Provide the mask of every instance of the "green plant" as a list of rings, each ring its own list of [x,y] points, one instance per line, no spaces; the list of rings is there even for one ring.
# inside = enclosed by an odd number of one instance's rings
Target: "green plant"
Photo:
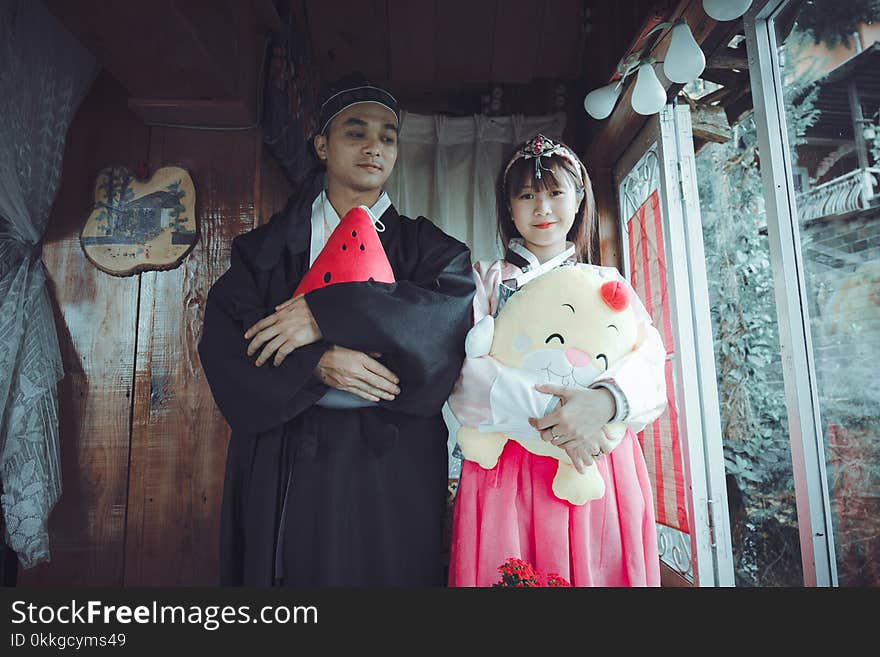
[[[832,2],[825,0],[808,0],[801,5],[797,19],[798,27],[816,43],[825,43],[830,49],[841,43],[848,44],[860,23],[870,23],[880,18],[880,0],[836,0]]]

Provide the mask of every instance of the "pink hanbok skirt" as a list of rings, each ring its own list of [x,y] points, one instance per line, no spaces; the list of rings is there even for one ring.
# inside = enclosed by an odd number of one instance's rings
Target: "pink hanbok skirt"
[[[541,575],[557,573],[577,587],[660,586],[659,560],[651,486],[642,451],[635,436],[629,431],[612,453],[596,461],[607,488],[604,497],[579,506],[556,498],[551,487],[558,463],[554,458],[530,454],[515,441],[508,441],[496,467],[489,471],[468,460],[464,460],[454,508],[449,575],[449,586],[490,586],[500,580],[499,566],[512,557],[530,562]]]

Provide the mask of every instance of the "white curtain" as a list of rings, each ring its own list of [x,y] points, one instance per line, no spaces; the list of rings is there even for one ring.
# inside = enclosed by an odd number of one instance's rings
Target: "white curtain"
[[[428,116],[402,112],[398,161],[386,186],[388,193],[399,212],[409,217],[426,216],[447,233],[466,243],[471,248],[473,261],[495,259],[501,256],[502,250],[496,239],[495,185],[498,175],[515,145],[540,132],[554,138],[561,138],[565,127],[565,113],[536,117],[488,117],[480,115],[465,117]]]
[[[57,383],[63,372],[53,313],[45,284],[46,276],[41,258],[41,242],[60,181],[65,137],[73,115],[98,70],[93,56],[38,2],[30,0],[0,0],[0,477],[6,542],[18,555],[19,561],[26,569],[50,559],[47,519],[62,491],[58,440]]]
[[[488,117],[480,115],[460,118],[421,115],[402,112],[398,161],[385,187],[398,212],[410,217],[425,216],[441,229],[470,246],[473,261],[497,259],[503,255],[502,245],[497,241],[495,188],[498,175],[517,145],[539,132],[556,139],[562,139],[566,118],[564,113],[539,117],[510,116],[506,117]],[[455,437],[460,426],[448,407],[444,405],[443,416],[449,430],[448,447],[449,455],[448,472],[451,479],[460,476],[461,462],[454,450],[456,443]]]

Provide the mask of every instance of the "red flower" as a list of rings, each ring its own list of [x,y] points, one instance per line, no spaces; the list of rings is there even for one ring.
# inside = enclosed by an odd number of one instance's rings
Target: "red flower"
[[[572,587],[571,583],[559,575],[555,573],[548,573],[546,580],[546,587]]]
[[[511,558],[497,568],[501,575],[501,581],[493,585],[499,587],[536,587],[541,586],[539,576],[530,563],[519,559]]]
[[[501,576],[501,580],[492,586],[497,587],[513,587],[517,588],[532,587],[572,587],[570,583],[558,574],[554,573],[548,574],[544,585],[540,575],[531,564],[521,559],[510,558],[497,568]]]

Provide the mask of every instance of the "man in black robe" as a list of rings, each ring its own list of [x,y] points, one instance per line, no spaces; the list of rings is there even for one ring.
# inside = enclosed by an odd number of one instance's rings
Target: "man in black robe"
[[[233,239],[230,269],[216,281],[208,296],[199,354],[216,403],[233,431],[228,449],[221,523],[221,584],[256,586],[443,586],[441,552],[447,481],[447,430],[440,411],[461,369],[474,289],[469,250],[423,217],[412,219],[399,215],[382,189],[396,161],[399,111],[393,96],[363,81],[335,89],[322,106],[315,152],[324,165],[307,176],[284,208],[265,225]],[[370,207],[396,283],[363,282],[329,285],[291,300],[292,293],[341,217],[358,204]]]

